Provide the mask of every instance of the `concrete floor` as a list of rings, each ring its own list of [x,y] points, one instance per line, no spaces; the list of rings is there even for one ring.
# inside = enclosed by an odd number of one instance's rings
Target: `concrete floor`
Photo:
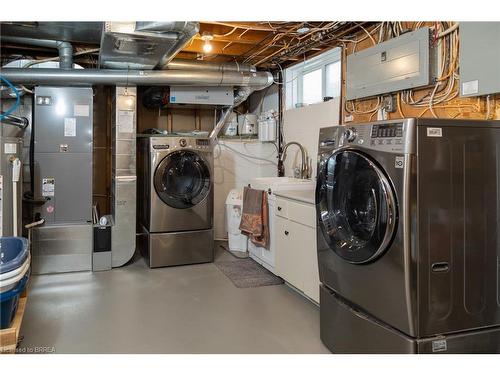
[[[26,313],[23,321],[21,351],[29,352],[40,351],[62,353],[329,353],[319,338],[319,308],[285,285],[269,286],[245,289],[237,289],[214,264],[206,264],[156,269],[149,269],[141,258],[124,267],[105,272],[85,272],[36,276],[32,277]],[[232,257],[218,247],[217,259]]]

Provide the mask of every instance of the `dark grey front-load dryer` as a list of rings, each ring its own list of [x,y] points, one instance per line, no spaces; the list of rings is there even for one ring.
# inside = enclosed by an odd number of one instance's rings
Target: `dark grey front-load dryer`
[[[320,279],[321,336],[326,345],[334,352],[401,352],[500,353],[500,240],[498,228],[500,213],[500,122],[417,119],[405,119],[320,129],[316,198],[317,218],[317,242]]]
[[[342,295],[353,303],[369,311],[380,320],[390,322],[393,327],[410,335],[415,334],[415,326],[412,301],[408,293],[409,274],[405,272],[408,266],[410,250],[404,236],[407,223],[403,218],[410,213],[403,204],[405,173],[405,165],[411,165],[411,154],[404,148],[406,143],[385,145],[370,141],[371,128],[357,126],[355,141],[349,141],[344,134],[345,127],[324,128],[320,130],[319,158],[316,197],[318,234],[317,238],[320,278],[324,285]],[[398,124],[401,129],[408,124]]]

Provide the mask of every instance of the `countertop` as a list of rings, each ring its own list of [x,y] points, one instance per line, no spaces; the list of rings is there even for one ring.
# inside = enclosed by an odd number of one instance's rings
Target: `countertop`
[[[274,195],[281,197],[296,200],[305,203],[314,205],[315,203],[315,189],[311,188],[312,189],[302,190],[283,190],[275,191]]]

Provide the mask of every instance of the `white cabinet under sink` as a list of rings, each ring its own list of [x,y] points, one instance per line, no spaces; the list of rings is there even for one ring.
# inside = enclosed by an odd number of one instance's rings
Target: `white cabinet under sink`
[[[297,192],[306,191],[312,191],[315,186],[315,182],[311,180],[307,180],[285,177],[265,177],[261,178],[255,178],[251,180],[249,186],[255,189],[263,190],[268,193],[269,219],[269,226],[270,240],[267,248],[257,246],[250,242],[248,248],[250,257],[270,271],[280,276],[276,269],[277,265],[276,254],[276,217],[276,204],[277,194],[281,191]]]
[[[296,200],[278,196],[275,205],[276,225],[275,229],[276,245],[276,273],[288,283],[303,293],[315,302],[319,303],[319,277],[316,244],[316,231],[315,206],[310,203],[301,202]]]

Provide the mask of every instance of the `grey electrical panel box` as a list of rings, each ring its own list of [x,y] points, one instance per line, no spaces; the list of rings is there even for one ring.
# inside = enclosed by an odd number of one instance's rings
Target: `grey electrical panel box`
[[[218,105],[234,105],[234,98],[233,87],[194,87],[172,86],[170,90],[169,102],[173,104],[195,104]]]
[[[91,88],[53,87],[35,87],[34,144],[35,197],[47,200],[41,208],[40,214],[45,220],[46,225],[57,224],[79,224],[91,222],[92,202],[92,171],[93,97]]]
[[[432,47],[430,39],[431,33],[429,27],[424,27],[389,40],[348,56],[347,61],[346,92],[346,98],[349,100],[374,96],[428,85],[432,84],[436,76],[437,66],[436,48]]]
[[[460,52],[459,56],[460,78],[460,94],[464,97],[486,95],[500,92],[500,22],[460,22]]]

